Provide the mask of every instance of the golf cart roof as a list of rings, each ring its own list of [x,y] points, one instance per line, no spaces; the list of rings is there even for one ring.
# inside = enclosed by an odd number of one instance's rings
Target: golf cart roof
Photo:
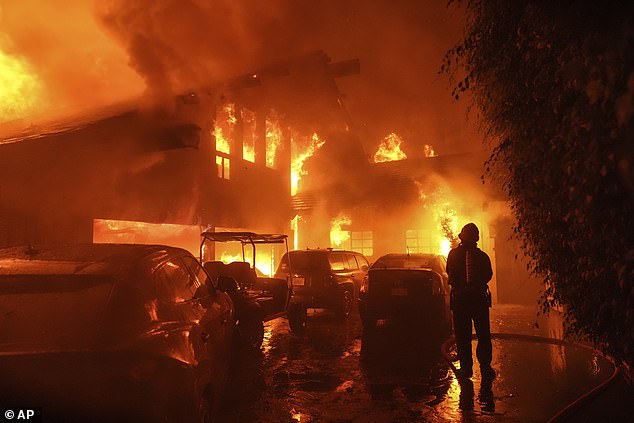
[[[226,242],[237,241],[242,243],[257,244],[267,244],[284,243],[288,235],[282,234],[262,234],[251,232],[222,232],[204,231],[201,235],[205,240],[221,242]]]

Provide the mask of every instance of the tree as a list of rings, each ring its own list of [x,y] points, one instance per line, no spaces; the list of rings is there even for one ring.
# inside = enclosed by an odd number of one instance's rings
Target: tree
[[[487,171],[503,183],[517,221],[514,229],[530,259],[531,271],[543,276],[545,285],[541,302],[545,312],[558,303],[565,307],[568,332],[592,341],[601,349],[632,364],[634,351],[634,78],[634,4],[617,2],[505,0],[460,0],[467,11],[467,25],[464,38],[448,52],[441,70],[450,74],[457,82],[453,94],[458,99],[467,89],[481,117],[487,137],[495,148],[487,163]]]

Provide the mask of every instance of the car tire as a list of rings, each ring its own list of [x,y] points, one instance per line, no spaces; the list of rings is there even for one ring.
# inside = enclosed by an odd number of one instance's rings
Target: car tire
[[[254,350],[259,350],[262,344],[264,337],[264,323],[259,319],[254,317],[245,321],[240,321],[237,327],[239,340],[240,344],[245,347]]]
[[[337,310],[337,314],[339,318],[343,319],[347,319],[350,315],[352,311],[354,298],[353,289],[345,288],[342,292],[339,300],[339,304]]]
[[[302,333],[306,327],[307,319],[307,311],[306,307],[300,304],[289,305],[287,312],[287,316],[290,328],[292,332],[297,333]]]

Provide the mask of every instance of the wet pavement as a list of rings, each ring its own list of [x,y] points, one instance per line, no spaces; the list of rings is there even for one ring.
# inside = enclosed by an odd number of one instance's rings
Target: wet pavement
[[[237,357],[230,391],[226,400],[221,422],[322,422],[501,421],[526,422],[545,421],[561,408],[609,377],[613,370],[612,363],[582,348],[510,338],[493,340],[494,355],[493,364],[499,374],[493,383],[482,383],[477,364],[471,382],[460,385],[440,351],[443,340],[429,340],[423,328],[382,325],[372,335],[364,334],[357,314],[342,322],[328,312],[317,312],[310,316],[305,333],[300,336],[292,335],[284,318],[266,323],[265,341],[261,352],[240,352]],[[492,331],[556,337],[561,335],[560,323],[539,319],[537,326],[534,309],[518,306],[495,306],[492,313]]]

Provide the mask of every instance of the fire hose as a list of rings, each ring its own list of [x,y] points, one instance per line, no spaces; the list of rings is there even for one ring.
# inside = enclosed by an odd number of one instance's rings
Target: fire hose
[[[516,340],[531,342],[538,342],[564,346],[570,346],[586,350],[602,356],[613,364],[614,370],[611,376],[590,390],[584,393],[555,413],[547,422],[552,423],[563,422],[572,415],[585,404],[602,392],[615,381],[620,372],[619,368],[612,357],[604,354],[587,345],[574,342],[567,342],[562,340],[534,335],[530,335],[509,333],[491,333],[491,339]],[[455,343],[455,339],[452,335],[440,348],[444,358],[456,376],[459,375],[454,363],[458,359],[453,359],[449,352],[450,347]],[[472,339],[477,339],[476,335],[472,335]]]

